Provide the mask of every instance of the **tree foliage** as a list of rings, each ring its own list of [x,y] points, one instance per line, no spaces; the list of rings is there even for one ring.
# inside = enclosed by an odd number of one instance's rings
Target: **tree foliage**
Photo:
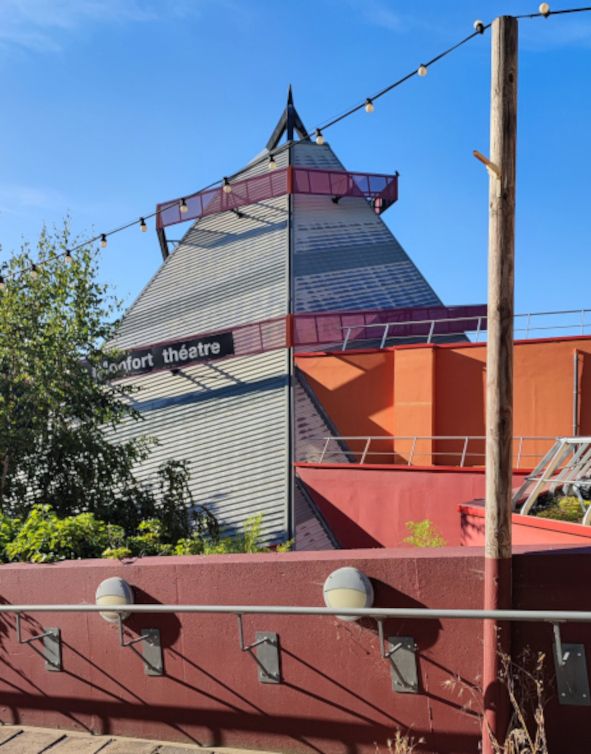
[[[142,437],[115,443],[109,431],[124,421],[137,421],[141,419],[129,398],[134,389],[119,382],[109,382],[99,368],[104,361],[118,356],[106,346],[113,336],[119,303],[110,293],[107,286],[98,281],[95,251],[86,247],[76,251],[69,264],[63,254],[75,244],[66,221],[61,231],[43,231],[34,250],[27,244],[7,262],[2,271],[6,283],[0,294],[0,510],[7,515],[25,517],[35,503],[49,504],[57,516],[89,513],[132,532],[144,518],[161,517],[164,534],[172,541],[190,534],[188,472],[181,460],[163,466],[155,483],[149,486],[137,480],[134,469],[150,452],[152,440]]]

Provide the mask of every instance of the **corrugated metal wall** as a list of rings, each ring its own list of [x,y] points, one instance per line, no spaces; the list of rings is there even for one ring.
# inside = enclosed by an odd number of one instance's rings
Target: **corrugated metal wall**
[[[373,210],[364,198],[344,197],[335,205],[331,197],[300,195],[294,195],[292,224],[294,292],[294,312],[328,311],[391,308],[441,304],[438,297],[380,217]],[[292,151],[292,164],[336,170],[344,169],[328,145],[298,144]]]
[[[287,351],[281,350],[260,355],[226,360],[220,363],[200,364],[183,370],[176,375],[166,372],[145,376],[133,383],[140,389],[133,397],[133,403],[142,414],[142,422],[129,421],[116,431],[119,439],[142,435],[154,436],[159,442],[139,471],[139,478],[149,480],[160,464],[169,459],[186,460],[191,473],[190,486],[195,502],[206,504],[226,527],[237,527],[252,513],[263,512],[263,533],[268,540],[284,539],[287,533],[288,441],[287,406]]]
[[[205,217],[192,227],[179,246],[163,265],[124,317],[115,345],[120,348],[128,348],[266,319],[287,314],[287,294],[288,196],[241,208],[242,218],[230,212]]]
[[[232,358],[186,368],[175,375],[165,372],[134,379],[140,389],[133,399],[145,420],[118,429],[117,437],[144,434],[155,436],[159,443],[138,473],[148,480],[163,461],[171,458],[188,461],[191,473],[191,489],[196,502],[206,503],[229,529],[241,525],[252,513],[263,512],[263,532],[268,541],[284,539],[288,533],[289,449],[288,352],[284,350],[248,357]],[[124,349],[282,316],[288,313],[288,196],[241,208],[241,217],[231,212],[206,217],[194,224],[124,317],[114,346]],[[268,169],[265,164],[253,170]]]

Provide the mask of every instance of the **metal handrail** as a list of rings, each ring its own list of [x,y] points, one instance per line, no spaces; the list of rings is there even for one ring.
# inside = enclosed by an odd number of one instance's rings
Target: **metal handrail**
[[[275,615],[332,616],[362,617],[378,619],[461,619],[527,622],[591,622],[591,611],[547,610],[494,610],[472,609],[410,608],[336,608],[309,606],[240,605],[140,604],[109,605],[81,604],[34,604],[12,605],[1,604],[0,613],[96,613],[105,612],[155,614],[222,614],[243,615],[252,614]]]
[[[323,463],[328,453],[330,453],[329,447],[331,442],[339,444],[339,452],[348,456],[360,456],[359,465],[365,463],[368,456],[391,456],[397,454],[396,447],[397,442],[412,442],[406,464],[411,467],[416,457],[423,456],[435,457],[442,456],[456,456],[460,459],[459,468],[465,467],[468,458],[485,458],[486,453],[468,449],[471,441],[485,442],[486,436],[422,436],[418,435],[410,436],[399,436],[389,435],[365,436],[326,436],[316,439],[323,444],[318,463]],[[516,446],[516,468],[520,468],[521,461],[531,458],[540,459],[541,453],[524,453],[524,442],[556,442],[556,436],[517,436],[512,439]],[[435,443],[443,441],[453,441],[462,443],[461,450],[433,450],[423,451],[417,450],[417,444],[421,441],[430,441]],[[343,443],[347,444],[351,441],[364,441],[363,449],[358,451],[350,450],[342,450]],[[373,441],[384,442],[392,442],[392,449],[387,451],[370,449]],[[309,442],[315,442],[313,437]]]
[[[344,334],[341,349],[346,350],[351,340],[352,332],[374,328],[383,328],[379,348],[384,348],[390,334],[390,328],[425,326],[426,333],[413,333],[409,335],[399,334],[393,334],[398,340],[413,339],[424,337],[427,344],[432,343],[435,337],[465,336],[466,332],[477,334],[474,342],[480,342],[480,334],[486,330],[487,315],[469,315],[464,317],[446,318],[433,318],[429,319],[347,325],[340,327]],[[586,321],[586,315],[591,313],[591,309],[576,309],[572,310],[561,310],[542,312],[532,312],[513,315],[515,320],[526,318],[525,327],[514,327],[514,333],[525,333],[526,338],[531,332],[542,332],[552,330],[580,330],[581,335],[585,335],[585,329],[591,327],[591,322]],[[532,326],[532,318],[563,315],[580,315],[580,321],[576,323]],[[456,332],[448,332],[436,333],[436,324],[447,324],[456,322],[465,322],[467,327]],[[356,337],[352,340],[368,340],[370,336],[363,338]],[[472,326],[476,321],[476,328]]]

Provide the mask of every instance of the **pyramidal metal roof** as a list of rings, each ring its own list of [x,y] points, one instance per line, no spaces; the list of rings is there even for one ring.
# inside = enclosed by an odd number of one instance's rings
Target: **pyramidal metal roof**
[[[226,211],[204,217],[193,223],[171,255],[164,262],[123,317],[114,345],[119,348],[135,347],[282,316],[291,312],[372,309],[435,305],[442,303],[389,229],[364,198],[346,197],[335,203],[330,196],[285,195],[258,202],[235,211]],[[319,146],[308,138],[294,142],[276,154],[277,168],[293,166],[339,171],[346,170],[328,143]],[[268,142],[268,148],[275,148],[284,136],[305,135],[305,127],[295,108],[290,86],[287,104]],[[246,167],[240,176],[247,178],[269,171],[265,160]]]

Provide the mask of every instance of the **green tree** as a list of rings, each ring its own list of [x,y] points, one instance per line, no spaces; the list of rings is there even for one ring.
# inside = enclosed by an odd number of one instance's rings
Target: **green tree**
[[[156,485],[141,484],[136,478],[133,467],[149,454],[152,441],[146,437],[114,443],[111,431],[123,421],[139,421],[141,417],[128,399],[134,388],[119,382],[110,382],[99,366],[118,355],[105,346],[112,337],[120,304],[97,278],[96,252],[85,246],[68,258],[64,253],[75,244],[66,221],[62,230],[51,233],[44,229],[34,251],[27,244],[6,263],[1,271],[5,282],[0,294],[0,511],[8,515],[24,517],[37,502],[49,505],[60,516],[89,513],[132,532],[143,519],[158,516],[160,507],[165,514],[164,529],[176,539],[189,531],[187,511],[190,500],[187,485],[187,470],[182,462],[164,465]]]

